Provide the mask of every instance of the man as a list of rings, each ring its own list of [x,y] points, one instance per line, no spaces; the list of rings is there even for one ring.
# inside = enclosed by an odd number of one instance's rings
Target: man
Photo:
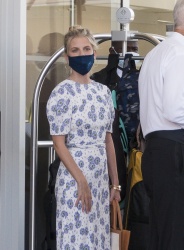
[[[184,250],[184,181],[184,76],[183,72],[184,54],[184,0],[178,0],[174,8],[173,12],[175,31],[172,36],[163,41],[147,54],[143,63],[140,74],[139,79],[140,111],[140,118],[143,134],[146,140],[146,146],[142,160],[142,167],[143,177],[146,189],[150,198],[150,234],[148,250]]]
[[[122,76],[122,70],[121,71],[120,66],[122,69],[123,65],[124,60],[119,60],[119,55],[123,54],[122,53],[122,41],[113,41],[111,42],[111,46],[109,49],[109,54],[107,66],[99,71],[94,73],[90,78],[106,85],[111,89],[113,89],[119,81],[121,76]],[[133,54],[133,56],[139,56],[138,51],[138,40],[130,40],[132,41],[127,41],[127,52]]]
[[[113,45],[109,48],[109,52],[112,53],[122,53],[122,41],[112,41],[111,45]],[[138,41],[136,40],[129,40],[131,41],[127,41],[127,52],[131,52],[138,53]]]

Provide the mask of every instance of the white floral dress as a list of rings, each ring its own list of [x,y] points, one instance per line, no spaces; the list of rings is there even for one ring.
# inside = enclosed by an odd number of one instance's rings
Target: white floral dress
[[[77,197],[77,184],[61,161],[57,176],[56,185],[56,197],[57,201],[56,222],[57,250],[110,250],[110,233],[109,210],[109,182],[105,144],[105,140],[106,132],[112,132],[112,125],[114,118],[114,109],[110,90],[104,85],[93,81],[88,84],[82,84],[69,80],[65,80],[57,85],[51,94],[47,104],[47,115],[50,126],[50,135],[66,135],[66,144],[71,154],[78,166],[84,174],[88,182],[92,195],[92,210],[87,214],[81,211],[81,203],[75,208],[75,204]]]

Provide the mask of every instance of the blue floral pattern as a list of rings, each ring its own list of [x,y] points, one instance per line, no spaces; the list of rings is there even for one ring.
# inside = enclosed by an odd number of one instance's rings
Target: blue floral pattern
[[[56,186],[57,211],[56,222],[57,250],[63,250],[67,249],[76,250],[110,250],[110,234],[109,211],[109,189],[107,163],[105,145],[106,132],[112,132],[112,125],[114,118],[114,110],[110,90],[105,86],[99,83],[93,81],[89,84],[80,84],[70,80],[65,80],[56,86],[52,92],[47,104],[47,115],[50,126],[50,135],[66,135],[66,144],[73,158],[78,166],[84,174],[91,190],[92,198],[92,207],[91,212],[87,214],[82,211],[80,202],[76,208],[75,204],[77,197],[77,184],[75,180],[61,162],[57,175]]]

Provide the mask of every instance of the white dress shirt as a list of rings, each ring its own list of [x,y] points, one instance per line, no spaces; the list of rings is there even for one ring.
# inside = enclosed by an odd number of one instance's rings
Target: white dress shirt
[[[139,77],[139,85],[140,107],[140,119],[143,132],[144,136],[151,132],[155,131],[164,130],[169,130],[184,129],[184,36],[179,33],[174,32],[172,36],[163,41],[148,53],[144,60]]]

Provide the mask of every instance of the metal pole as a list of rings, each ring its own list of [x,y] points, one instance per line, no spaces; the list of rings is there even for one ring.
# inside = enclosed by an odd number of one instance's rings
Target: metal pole
[[[140,33],[136,32],[138,33],[131,33],[130,36],[131,39],[140,39],[145,40],[151,43],[156,46],[160,41],[155,37],[147,34],[145,33]]]
[[[29,249],[31,250],[35,250],[35,204],[36,184],[37,168],[38,148],[38,115],[39,99],[41,88],[43,84],[43,82],[49,70],[57,59],[60,57],[64,50],[62,47],[59,51],[54,54],[46,64],[41,73],[36,84],[33,97],[32,110],[31,131],[31,151],[30,156],[31,154],[30,173],[30,215],[29,236]]]
[[[70,18],[70,26],[73,26],[74,24],[74,7],[75,9],[74,4],[74,0],[71,0],[70,3],[70,13],[71,11]]]

